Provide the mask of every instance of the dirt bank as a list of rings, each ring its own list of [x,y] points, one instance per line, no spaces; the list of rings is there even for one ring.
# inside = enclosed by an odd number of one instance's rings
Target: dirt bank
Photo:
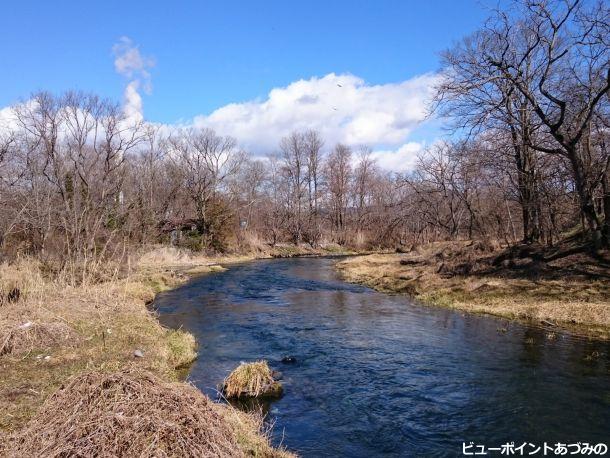
[[[360,256],[338,262],[337,267],[347,281],[363,284],[382,292],[408,294],[424,303],[473,312],[531,321],[550,328],[561,327],[573,333],[605,338],[610,337],[610,264],[607,253],[590,254],[588,247],[579,245],[576,241],[567,241],[552,249],[520,246],[505,250],[497,250],[478,242],[440,242],[415,248],[406,253]]]

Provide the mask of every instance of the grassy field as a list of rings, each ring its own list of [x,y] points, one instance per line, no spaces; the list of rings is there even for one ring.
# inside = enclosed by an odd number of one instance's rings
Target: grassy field
[[[576,246],[560,246],[552,250],[516,249],[501,251],[477,243],[467,242],[440,242],[416,248],[407,253],[359,256],[339,262],[337,267],[347,281],[363,284],[382,292],[407,294],[426,304],[441,306],[477,313],[484,313],[514,319],[521,319],[552,327],[556,326],[568,329],[574,333],[605,338],[610,337],[610,265],[603,254],[592,257]]]

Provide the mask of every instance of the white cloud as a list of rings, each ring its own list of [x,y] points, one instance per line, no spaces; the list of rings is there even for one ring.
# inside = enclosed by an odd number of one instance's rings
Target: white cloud
[[[156,64],[153,58],[142,56],[137,45],[136,46],[129,37],[123,36],[119,40],[113,47],[113,52],[115,55],[115,62],[114,60],[115,70],[120,74],[132,78],[138,76],[150,77],[148,70]]]
[[[140,84],[139,80],[134,80],[129,83],[126,87],[124,93],[124,105],[123,109],[126,117],[131,120],[134,119],[139,120],[143,118],[143,113],[142,98],[138,91]]]
[[[198,116],[186,123],[157,125],[164,136],[168,135],[175,129],[181,127],[211,127],[220,134],[235,136],[240,146],[257,158],[278,150],[280,139],[296,130],[316,129],[325,139],[325,149],[329,151],[338,141],[353,146],[367,145],[373,149],[372,156],[383,169],[402,172],[412,169],[418,153],[424,149],[426,144],[410,140],[412,132],[426,121],[426,107],[439,76],[432,74],[421,75],[402,82],[378,85],[368,85],[361,78],[348,74],[339,75],[332,73],[322,77],[296,81],[285,87],[273,88],[265,99],[228,104],[215,110],[211,114]],[[153,64],[152,60],[141,55],[138,48],[127,38],[122,38],[113,48],[116,58],[114,63],[116,71],[128,78],[124,92],[124,111],[128,122],[143,120],[143,104],[141,90],[151,83],[148,70]],[[9,110],[0,110],[0,121],[8,122]]]
[[[15,127],[15,122],[14,115],[13,111],[11,107],[5,107],[0,109],[0,135],[2,131],[9,130]]]
[[[221,134],[235,136],[243,147],[256,154],[263,154],[277,149],[279,139],[295,130],[314,129],[321,133],[328,148],[338,141],[351,145],[367,144],[373,146],[384,145],[388,150],[376,153],[381,165],[399,164],[412,154],[415,143],[407,143],[409,134],[426,119],[426,107],[439,76],[432,74],[423,75],[402,82],[379,85],[368,85],[362,79],[350,74],[339,75],[332,73],[323,77],[296,81],[287,86],[271,90],[266,99],[229,104],[218,109],[206,116],[197,116],[193,121],[194,127],[211,127]],[[394,155],[388,149],[396,148]]]
[[[416,142],[409,142],[402,145],[398,148],[394,150],[381,150],[373,151],[371,158],[375,159],[378,165],[385,170],[396,172],[405,172],[413,169],[417,159],[417,155],[422,152],[425,146],[424,144]]]
[[[143,119],[143,113],[142,98],[139,92],[140,88],[149,95],[152,91],[152,83],[149,71],[155,64],[154,59],[142,55],[138,47],[130,38],[123,36],[119,40],[112,48],[115,58],[114,63],[115,71],[129,80],[124,92],[124,110],[125,114],[129,119],[138,120]]]

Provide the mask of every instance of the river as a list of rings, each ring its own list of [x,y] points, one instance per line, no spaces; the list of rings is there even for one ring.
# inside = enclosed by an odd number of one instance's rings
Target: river
[[[306,457],[335,456],[355,457],[386,456],[461,456],[463,442],[497,448],[504,443],[608,442],[610,435],[610,343],[601,341],[591,341],[559,333],[549,340],[547,330],[504,320],[415,304],[405,296],[388,295],[341,281],[333,268],[336,258],[299,258],[259,261],[230,266],[229,270],[196,277],[177,289],[160,294],[154,304],[165,326],[188,329],[198,340],[200,357],[192,367],[188,378],[205,393],[216,398],[218,385],[240,362],[267,359],[273,368],[282,371],[285,396],[268,406],[268,421],[273,422],[273,441]],[[297,359],[293,365],[280,362],[287,354]]]

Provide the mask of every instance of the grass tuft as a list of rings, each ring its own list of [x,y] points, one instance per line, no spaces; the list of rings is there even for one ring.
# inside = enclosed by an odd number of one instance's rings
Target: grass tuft
[[[170,353],[169,360],[169,364],[176,369],[184,368],[194,362],[198,355],[196,351],[197,347],[196,341],[193,335],[182,330],[168,330],[166,336],[168,349]]]
[[[36,323],[28,321],[16,326],[5,326],[5,329],[0,329],[0,356],[11,355],[21,355],[35,351],[47,351],[57,346],[70,347],[76,346],[80,340],[80,336],[76,333],[66,324],[62,322],[44,323]]]
[[[30,295],[41,291],[44,287],[46,283],[42,274],[42,270],[40,262],[27,258],[22,258],[11,264],[5,263],[0,263],[0,306],[26,299]]]
[[[242,363],[225,379],[223,387],[224,395],[228,398],[269,397],[273,397],[280,396],[282,392],[282,387],[280,383],[274,379],[272,371],[265,360],[249,363]]]

